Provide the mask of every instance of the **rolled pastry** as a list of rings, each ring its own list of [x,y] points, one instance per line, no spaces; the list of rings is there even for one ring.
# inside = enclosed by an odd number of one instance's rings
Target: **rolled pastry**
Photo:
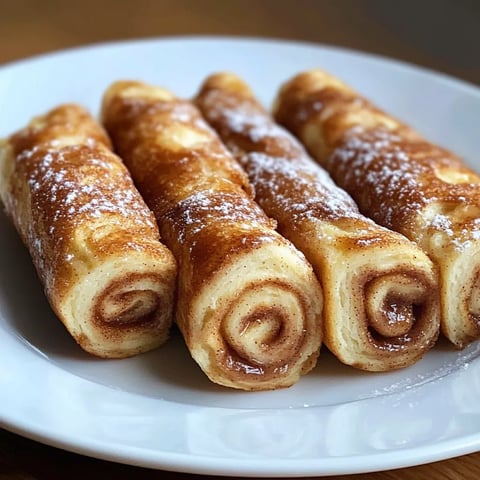
[[[440,274],[441,327],[446,337],[459,348],[480,337],[480,177],[459,158],[450,152],[427,141],[409,127],[378,109],[339,80],[320,70],[313,70],[298,75],[283,86],[276,101],[275,118],[300,138],[317,161],[329,171],[335,181],[350,193],[359,205],[361,211],[379,223],[403,234],[416,243],[427,253],[438,267]]]
[[[0,148],[0,196],[22,239],[29,251],[52,308],[70,333],[84,350],[100,357],[128,357],[157,347],[166,340],[173,317],[173,298],[175,285],[176,265],[172,254],[159,240],[159,233],[153,215],[134,186],[131,177],[122,162],[110,149],[110,142],[101,126],[80,106],[63,105],[34,120],[25,128],[4,141]]]
[[[225,386],[248,390],[262,390],[290,386],[315,365],[321,342],[322,291],[308,262],[292,245],[274,230],[272,222],[251,198],[251,188],[244,173],[215,134],[208,126],[192,103],[178,99],[166,90],[134,82],[120,82],[111,86],[104,96],[103,120],[116,148],[126,163],[147,203],[154,211],[163,238],[176,257],[179,267],[177,322],[193,358],[212,381]]]
[[[336,186],[326,172],[310,159],[300,143],[284,129],[276,124],[256,99],[247,85],[235,75],[223,73],[211,76],[205,81],[195,101],[206,119],[216,130],[247,172],[256,192],[255,199],[269,216],[277,220],[280,232],[307,256],[324,288],[324,339],[327,346],[342,362],[368,371],[385,371],[413,364],[434,345],[439,329],[438,289],[436,275],[431,261],[417,246],[402,236],[379,226],[359,213],[358,208],[350,196]]]

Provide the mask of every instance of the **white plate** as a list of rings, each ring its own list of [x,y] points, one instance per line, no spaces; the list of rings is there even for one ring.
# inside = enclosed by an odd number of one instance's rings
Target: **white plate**
[[[418,364],[403,371],[387,374],[366,374],[341,365],[324,350],[317,368],[291,389],[273,392],[249,393],[232,391],[210,384],[190,358],[178,334],[162,349],[133,359],[118,361],[101,361],[86,355],[78,348],[51,313],[28,256],[7,219],[0,214],[0,422],[5,428],[32,438],[79,453],[136,465],[196,473],[266,476],[299,476],[356,473],[406,466],[447,458],[480,449],[480,344],[473,344],[465,352],[457,352],[442,342]],[[480,115],[480,90],[464,83],[420,69],[368,55],[319,46],[284,42],[221,38],[176,38],[105,45],[58,53],[11,64],[0,69],[0,135],[6,135],[26,123],[33,116],[61,102],[80,102],[96,113],[102,93],[109,83],[120,78],[134,78],[166,86],[182,96],[191,96],[208,74],[220,70],[232,70],[244,77],[267,105],[271,101],[280,83],[302,69],[320,66],[339,76],[391,112],[406,120],[432,139],[452,148],[480,168],[478,122]]]

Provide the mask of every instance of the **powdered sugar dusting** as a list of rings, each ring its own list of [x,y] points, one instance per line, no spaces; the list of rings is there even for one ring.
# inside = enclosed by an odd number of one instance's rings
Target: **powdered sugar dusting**
[[[480,218],[473,218],[469,220],[459,221],[455,219],[455,213],[450,213],[450,215],[440,213],[436,213],[426,224],[427,228],[441,233],[444,240],[444,243],[453,245],[455,249],[460,252],[466,250],[471,247],[473,243],[480,240]]]
[[[113,213],[131,220],[140,225],[145,224],[153,226],[151,215],[123,168],[119,170],[118,165],[112,164],[111,159],[106,159],[103,153],[95,152],[98,157],[90,158],[89,153],[82,146],[55,151],[49,151],[45,154],[38,155],[35,150],[22,153],[18,158],[17,162],[21,162],[27,157],[38,156],[35,166],[29,171],[28,184],[31,190],[34,201],[40,209],[46,204],[55,206],[53,217],[54,222],[69,217],[77,217],[82,214],[87,217],[99,218],[103,213]],[[72,165],[71,157],[83,156],[84,162],[80,165]],[[50,228],[54,229],[56,224],[52,224]],[[55,166],[51,165],[54,159]]]
[[[212,224],[235,223],[236,227],[256,228],[260,225],[265,226],[267,220],[264,214],[260,209],[249,197],[239,190],[238,193],[217,191],[213,188],[196,192],[183,200],[165,215],[169,221],[175,224],[179,243],[184,243],[193,238],[202,230]]]
[[[259,203],[263,206],[268,204],[267,199],[275,198],[275,210],[288,212],[293,221],[304,219],[322,219],[354,218],[358,219],[361,217],[355,204],[348,194],[336,186],[326,172],[307,161],[299,159],[294,160],[283,157],[272,157],[262,153],[252,152],[240,157],[240,161],[246,170],[250,180],[256,188]],[[267,214],[271,208],[266,207]]]
[[[56,266],[59,262],[71,262],[75,255],[69,251],[68,246],[77,227],[90,224],[96,225],[103,215],[108,215],[108,223],[123,229],[134,228],[156,232],[156,226],[152,214],[147,208],[121,161],[103,147],[93,148],[86,145],[71,146],[55,149],[50,146],[38,147],[20,153],[16,160],[16,172],[25,179],[30,192],[32,219],[26,233],[35,262],[45,279],[47,288],[52,280]]]
[[[327,172],[312,161],[298,141],[287,130],[275,123],[271,117],[251,98],[239,99],[236,95],[229,96],[228,91],[211,90],[199,102],[202,110],[207,119],[217,130],[227,145],[236,155],[237,159],[246,171],[256,191],[256,199],[267,214],[277,219],[287,215],[293,220],[355,218],[371,225],[370,221],[361,216],[355,203],[347,193],[335,185]]]
[[[478,186],[474,184],[453,184],[447,183],[435,173],[438,166],[455,166],[459,164],[459,159],[448,152],[421,140],[406,140],[402,133],[379,128],[368,130],[356,125],[345,133],[343,139],[334,150],[327,162],[327,166],[341,186],[352,192],[361,209],[382,225],[399,231],[414,240],[411,226],[418,218],[423,218],[427,230],[442,233],[443,244],[452,244],[456,250],[464,250],[480,238],[480,219],[476,218],[479,210],[479,193]],[[466,217],[462,212],[469,206],[473,206],[474,212]],[[428,215],[429,208],[433,208],[434,214]],[[442,211],[442,205],[448,206],[447,211]]]
[[[445,215],[441,214],[436,214],[431,221],[429,225],[435,229],[440,231],[444,233],[449,236],[453,236],[454,234],[452,227],[452,220]]]
[[[327,169],[334,172],[334,177],[346,190],[355,192],[354,197],[362,210],[371,215],[376,221],[388,227],[398,227],[399,215],[403,218],[412,218],[421,210],[423,206],[434,199],[422,194],[424,190],[421,185],[421,179],[426,170],[421,164],[410,161],[410,155],[402,147],[402,139],[394,132],[379,128],[371,131],[365,130],[359,126],[355,126],[346,133],[343,140],[334,150],[327,162]]]
[[[248,132],[248,136],[252,142],[259,142],[265,139],[265,137],[273,137],[278,140],[281,137],[291,139],[291,135],[284,129],[273,122],[265,115],[256,114],[250,110],[238,108],[234,110],[227,110],[224,112],[226,123],[231,132],[240,134]]]

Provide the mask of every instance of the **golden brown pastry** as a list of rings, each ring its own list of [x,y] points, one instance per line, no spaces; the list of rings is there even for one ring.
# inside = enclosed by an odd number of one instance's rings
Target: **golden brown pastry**
[[[196,99],[196,103],[207,120],[217,131],[245,169],[255,189],[257,201],[267,214],[277,220],[279,231],[299,248],[311,263],[324,288],[324,328],[325,342],[333,353],[343,362],[365,370],[384,371],[411,365],[433,346],[438,336],[439,326],[438,291],[436,275],[431,261],[417,246],[399,234],[381,227],[361,215],[351,197],[335,185],[327,173],[313,162],[298,141],[284,129],[276,124],[256,99],[247,85],[233,74],[220,73],[207,78]]]
[[[110,150],[110,142],[101,126],[80,106],[63,105],[34,120],[25,128],[4,141],[0,147],[0,196],[23,241],[28,248],[51,306],[75,340],[88,352],[101,357],[128,357],[154,348],[166,341],[172,320],[176,267],[173,255],[159,240],[159,233],[153,216],[136,189],[127,170],[119,158]]]
[[[309,264],[301,253],[273,229],[273,224],[251,198],[251,188],[244,173],[215,134],[208,126],[192,103],[176,98],[166,90],[134,82],[117,82],[106,92],[103,105],[103,120],[117,150],[129,168],[139,189],[154,212],[163,238],[176,257],[179,267],[177,321],[192,356],[212,381],[225,386],[248,390],[262,390],[290,386],[315,365],[321,342],[322,291]]]
[[[480,337],[480,225],[480,177],[465,165],[462,160],[450,152],[427,141],[409,127],[378,109],[339,80],[320,70],[312,70],[298,75],[283,86],[276,101],[275,118],[300,138],[317,161],[329,171],[336,182],[353,196],[362,211],[379,223],[403,234],[416,243],[427,253],[438,267],[440,274],[440,291],[442,331],[457,347],[462,347],[471,341]]]

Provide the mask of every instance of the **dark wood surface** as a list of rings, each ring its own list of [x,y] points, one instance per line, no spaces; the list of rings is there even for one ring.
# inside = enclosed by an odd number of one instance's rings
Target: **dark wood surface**
[[[112,40],[170,35],[211,34],[274,37],[332,44],[388,56],[438,70],[480,84],[480,2],[476,0],[405,0],[398,2],[387,0],[160,0],[85,0],[81,1],[43,0],[0,0],[0,63],[63,48]]]
[[[245,1],[221,0],[130,0],[88,0],[70,2],[57,0],[0,0],[0,64],[37,54],[80,45],[122,39],[191,34],[220,34],[271,37],[302,40],[337,45],[384,55],[438,70],[480,85],[480,0],[407,0],[400,2],[385,0],[307,0],[295,1],[273,0]],[[165,478],[168,473],[102,461],[62,451],[0,430],[0,480],[7,479],[135,479],[139,480]],[[480,479],[480,452],[457,458],[421,466],[370,474],[329,477],[336,480],[465,479]],[[178,479],[195,479],[197,475],[177,474]]]

